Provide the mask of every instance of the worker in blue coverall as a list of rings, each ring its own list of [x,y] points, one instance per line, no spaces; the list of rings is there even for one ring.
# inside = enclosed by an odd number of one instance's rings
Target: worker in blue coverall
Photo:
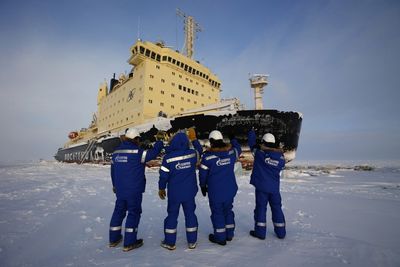
[[[226,241],[231,241],[234,236],[235,225],[233,207],[234,198],[238,189],[234,172],[234,166],[241,153],[241,148],[236,139],[232,138],[230,144],[225,144],[221,132],[217,130],[210,132],[209,139],[211,148],[203,153],[199,173],[199,181],[203,197],[208,193],[209,203],[211,211],[211,219],[215,233],[209,235],[209,240],[214,243],[221,245],[226,245]]]
[[[145,176],[145,163],[157,157],[163,147],[162,141],[157,141],[152,149],[144,150],[140,147],[140,134],[136,129],[131,128],[126,131],[121,143],[115,150],[112,156],[111,169],[111,174],[113,189],[116,194],[116,199],[114,211],[110,222],[109,241],[109,247],[116,247],[122,240],[122,223],[128,210],[128,213],[125,224],[124,245],[123,251],[129,251],[143,245],[143,239],[137,239],[137,232],[142,210],[141,206],[142,200],[142,195],[145,190],[146,179]]]
[[[251,236],[261,239],[265,239],[266,235],[266,219],[267,203],[271,206],[272,219],[274,227],[274,231],[278,238],[282,239],[286,236],[285,219],[281,206],[280,181],[281,173],[285,165],[285,160],[283,152],[278,146],[278,145],[273,134],[269,133],[264,134],[261,146],[256,144],[256,134],[254,130],[251,130],[248,134],[248,144],[254,157],[254,163],[250,182],[255,188],[255,198],[256,204],[254,212],[254,219],[255,221],[254,230],[249,231]]]
[[[186,235],[189,249],[195,249],[197,242],[197,237],[198,221],[195,212],[196,206],[195,201],[195,197],[198,191],[196,175],[196,166],[199,161],[202,148],[200,144],[196,139],[194,129],[190,130],[189,137],[193,137],[193,131],[195,136],[191,140],[195,149],[189,148],[189,141],[188,136],[184,133],[178,133],[172,138],[168,147],[166,147],[166,154],[163,159],[159,172],[160,176],[159,181],[159,197],[164,200],[166,196],[166,189],[167,187],[168,199],[168,215],[164,221],[164,229],[165,237],[161,244],[162,247],[173,251],[176,247],[177,226],[179,211],[181,204],[185,215]]]

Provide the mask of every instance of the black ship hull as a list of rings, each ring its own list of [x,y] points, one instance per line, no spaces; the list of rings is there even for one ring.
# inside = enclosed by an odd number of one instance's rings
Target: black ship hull
[[[217,129],[223,133],[225,137],[234,136],[242,146],[247,146],[247,134],[250,129],[255,129],[259,140],[263,134],[269,132],[274,134],[277,142],[279,143],[285,152],[295,152],[297,149],[300,133],[302,121],[302,116],[296,112],[283,112],[275,110],[243,110],[233,114],[216,116],[203,114],[178,117],[170,121],[171,128],[167,130],[167,134],[173,134],[181,130],[195,127],[198,139],[203,140],[208,139],[208,135],[212,130]],[[55,156],[56,160],[64,162],[74,162],[81,163],[85,162],[102,163],[106,163],[110,161],[113,151],[120,143],[119,137],[110,137],[108,138],[102,138],[88,143],[67,148],[60,148]],[[144,147],[150,147],[155,140],[155,137],[159,129],[154,125],[150,130],[140,134]]]

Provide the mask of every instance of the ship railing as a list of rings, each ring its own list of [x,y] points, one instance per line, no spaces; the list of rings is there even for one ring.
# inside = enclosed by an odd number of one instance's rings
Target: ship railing
[[[89,141],[88,144],[88,145],[85,150],[80,160],[80,163],[78,164],[82,164],[85,160],[86,157],[93,147],[97,140],[95,139],[93,139]]]

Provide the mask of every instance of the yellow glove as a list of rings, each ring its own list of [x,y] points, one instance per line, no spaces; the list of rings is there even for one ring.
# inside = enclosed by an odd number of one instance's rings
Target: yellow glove
[[[190,141],[193,141],[197,139],[195,130],[192,126],[192,128],[189,128],[187,132],[188,137]]]
[[[160,199],[164,200],[166,196],[166,192],[165,189],[160,189],[158,193],[158,194],[160,198]]]

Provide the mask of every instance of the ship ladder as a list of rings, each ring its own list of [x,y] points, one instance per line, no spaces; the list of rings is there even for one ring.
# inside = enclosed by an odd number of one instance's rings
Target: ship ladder
[[[87,147],[84,152],[83,156],[82,156],[79,164],[82,164],[84,162],[85,158],[91,150],[96,142],[97,140],[95,139],[91,139],[93,140],[90,140]]]

